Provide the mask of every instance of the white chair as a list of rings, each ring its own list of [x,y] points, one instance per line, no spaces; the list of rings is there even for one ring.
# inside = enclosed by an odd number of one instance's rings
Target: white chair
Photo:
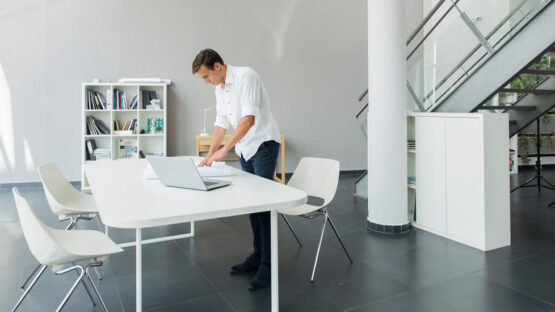
[[[105,311],[107,308],[89,274],[89,268],[102,265],[105,258],[109,255],[124,251],[102,233],[97,231],[81,230],[70,231],[53,229],[45,225],[34,215],[25,198],[22,197],[15,186],[13,192],[17,210],[25,239],[31,252],[41,265],[40,273],[35,276],[12,310],[15,311],[29,292],[48,265],[57,275],[76,270],[78,277],[56,310],[60,312],[79,283],[82,282],[92,302],[96,305],[83,277],[86,275]],[[90,259],[94,260],[85,267],[81,265],[74,265],[75,262]],[[73,265],[64,269],[66,264]]]
[[[350,262],[353,263],[352,259],[348,252],[327,211],[326,208],[335,195],[338,183],[339,175],[339,161],[328,159],[319,158],[303,157],[300,161],[287,185],[304,191],[310,196],[317,197],[323,199],[323,203],[320,205],[305,204],[301,206],[279,210],[287,224],[289,226],[300,245],[300,243],[294,231],[284,215],[290,215],[301,216],[310,219],[320,216],[324,216],[324,220],[312,273],[310,281],[313,282],[318,259],[326,225],[328,220],[331,226]]]
[[[51,162],[38,167],[38,170],[46,197],[52,212],[57,215],[60,221],[70,220],[70,222],[66,228],[67,231],[77,226],[77,221],[82,219],[87,220],[93,219],[98,214],[98,210],[91,195],[85,194],[75,189],[65,177],[55,163]],[[20,287],[24,290],[25,286],[40,267],[39,263],[25,280]],[[100,280],[102,277],[95,267],[95,272]],[[103,229],[96,218],[97,224],[101,230]]]
[[[89,220],[93,218],[98,214],[98,210],[91,195],[83,193],[74,188],[65,177],[55,163],[52,162],[41,165],[38,170],[48,203],[53,213],[57,215],[60,220],[70,220],[69,228],[76,226],[76,222],[80,219],[85,219]],[[98,224],[100,229],[100,224]]]

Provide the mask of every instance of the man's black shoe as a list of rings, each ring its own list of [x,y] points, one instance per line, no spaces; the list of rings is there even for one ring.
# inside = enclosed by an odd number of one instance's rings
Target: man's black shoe
[[[231,273],[245,273],[259,268],[261,260],[260,257],[254,254],[252,254],[247,257],[245,261],[239,264],[235,265],[230,268]]]
[[[262,264],[261,266],[260,264],[258,271],[251,281],[250,284],[249,290],[252,291],[257,290],[266,286],[270,283],[271,279],[271,273],[270,266],[266,265],[267,264]]]

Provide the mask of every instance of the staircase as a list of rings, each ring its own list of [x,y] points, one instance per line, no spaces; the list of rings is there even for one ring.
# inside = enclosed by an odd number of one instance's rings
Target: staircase
[[[464,8],[457,0],[445,1],[439,0],[407,40],[407,87],[412,101],[408,108],[417,111],[440,112],[473,112],[477,111],[508,112],[510,120],[510,136],[514,135],[555,106],[555,68],[536,65],[543,59],[555,57],[555,7],[552,0],[480,0],[466,1]],[[367,198],[367,171],[355,182],[354,189],[355,196]],[[356,116],[363,133],[367,138],[366,127],[368,102]],[[522,80],[522,77],[536,77],[534,84],[521,87],[516,86],[514,80]],[[367,90],[359,98],[359,102],[366,98]],[[498,101],[511,97],[513,101]],[[499,10],[493,12],[492,6]]]
[[[503,87],[495,91],[489,98],[474,109],[474,111],[488,111],[508,113],[510,122],[509,127],[509,132],[511,137],[517,134],[527,126],[547,112],[551,111],[555,105],[555,57],[552,62],[551,56],[555,51],[555,45],[552,44],[549,48],[544,51],[530,64],[521,69],[515,77]]]

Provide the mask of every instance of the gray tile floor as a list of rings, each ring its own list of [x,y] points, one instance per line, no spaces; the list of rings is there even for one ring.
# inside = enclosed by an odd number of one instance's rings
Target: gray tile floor
[[[309,279],[319,236],[322,219],[289,218],[304,244],[300,249],[281,219],[279,233],[280,301],[281,311],[524,311],[555,311],[555,208],[546,207],[555,197],[554,191],[545,190],[539,195],[536,188],[525,188],[511,195],[512,233],[512,246],[485,253],[416,229],[405,235],[393,236],[380,235],[366,231],[367,201],[352,198],[352,185],[356,175],[344,175],[340,179],[338,192],[329,210],[354,259],[351,266],[331,231],[326,231],[315,282],[311,284]],[[246,289],[252,275],[229,275],[229,266],[240,261],[250,252],[251,236],[248,217],[243,216],[196,223],[196,238],[143,246],[143,297],[145,310],[153,311],[268,311],[270,303],[269,289],[251,292]],[[28,250],[20,229],[11,192],[0,189],[0,311],[8,311],[22,292],[17,287],[36,263]],[[134,248],[126,248],[125,252],[111,257],[100,270],[104,278],[97,283],[110,311],[133,311],[135,297]],[[58,276],[47,270],[18,311],[53,311],[75,279],[74,275]],[[41,188],[23,188],[22,192],[41,219],[50,226],[64,228],[50,212]],[[93,307],[82,287],[78,287],[64,311],[101,311],[99,306]],[[146,230],[145,236],[152,237],[188,231],[187,224]],[[133,239],[135,232],[111,229],[110,235],[117,243]],[[534,172],[525,172],[511,178],[514,186]],[[96,229],[95,222],[81,221],[80,228]],[[555,182],[555,170],[548,170],[544,176]]]

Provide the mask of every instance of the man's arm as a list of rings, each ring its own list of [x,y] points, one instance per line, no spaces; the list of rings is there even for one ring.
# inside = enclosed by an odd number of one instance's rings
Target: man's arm
[[[212,161],[208,164],[207,164],[210,159],[212,156],[217,150],[221,144],[224,138],[226,133],[226,129],[218,126],[215,126],[213,130],[213,134],[211,144],[207,155],[204,160],[199,163],[198,166],[200,167],[207,166],[205,165],[211,166]]]
[[[234,132],[224,147],[223,147],[212,154],[209,153],[205,160],[208,159],[205,165],[210,166],[213,161],[218,161],[225,157],[234,145],[246,135],[250,128],[254,125],[255,121],[255,117],[252,115],[248,115],[241,118]],[[210,150],[211,150],[214,146],[214,140],[217,138],[214,136]],[[222,142],[225,133],[225,130],[219,142],[220,144]],[[218,143],[215,147],[216,148],[220,145]],[[216,135],[216,131],[214,131],[214,135]]]

